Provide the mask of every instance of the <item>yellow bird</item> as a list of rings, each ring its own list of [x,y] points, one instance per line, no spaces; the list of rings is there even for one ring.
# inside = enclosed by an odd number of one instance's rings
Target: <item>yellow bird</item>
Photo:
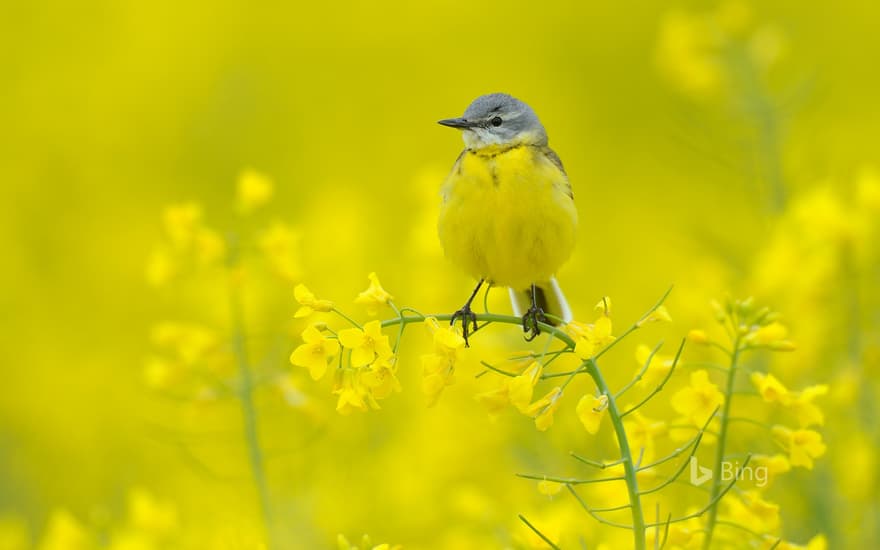
[[[479,281],[464,306],[453,315],[452,322],[461,319],[466,342],[471,322],[476,330],[476,317],[470,306],[483,283],[508,287],[515,314],[523,316],[523,329],[529,341],[540,334],[538,322],[566,323],[571,320],[571,311],[554,276],[559,267],[568,259],[574,247],[577,217],[572,190],[560,159],[548,145],[547,134],[535,113],[527,104],[507,94],[496,93],[479,97],[471,103],[462,117],[442,120],[438,124],[462,130],[465,146],[442,188],[442,203],[438,226],[440,240],[448,258]]]

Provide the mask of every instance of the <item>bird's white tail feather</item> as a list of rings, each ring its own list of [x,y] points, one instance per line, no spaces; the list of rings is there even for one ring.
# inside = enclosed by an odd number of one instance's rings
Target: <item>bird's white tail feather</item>
[[[566,323],[570,322],[573,317],[572,312],[562,291],[555,277],[551,277],[549,281],[536,283],[538,305],[546,313],[562,319]],[[518,316],[523,316],[531,306],[531,289],[520,289],[508,288],[514,314]]]

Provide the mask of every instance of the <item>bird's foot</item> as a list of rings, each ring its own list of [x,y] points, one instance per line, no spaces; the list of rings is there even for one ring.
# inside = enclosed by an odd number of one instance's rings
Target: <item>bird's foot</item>
[[[468,302],[460,309],[453,313],[449,324],[453,327],[457,319],[461,319],[462,335],[465,342],[465,347],[469,347],[469,342],[468,338],[470,334],[478,329],[476,315],[472,310],[470,306],[470,302]],[[471,323],[473,326],[473,331],[470,330]]]
[[[532,305],[523,316],[522,320],[523,332],[528,334],[525,338],[529,342],[535,339],[541,332],[539,327],[539,323],[547,321],[544,311],[536,305]]]

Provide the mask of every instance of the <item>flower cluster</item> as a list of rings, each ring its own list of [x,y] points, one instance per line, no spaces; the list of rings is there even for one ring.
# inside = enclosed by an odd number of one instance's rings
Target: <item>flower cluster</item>
[[[827,385],[812,385],[799,392],[790,392],[774,374],[753,370],[749,371],[742,365],[748,353],[758,350],[785,352],[794,350],[795,346],[788,338],[788,329],[769,308],[756,306],[753,299],[728,300],[723,303],[712,303],[721,334],[716,337],[701,329],[689,332],[690,341],[723,351],[729,362],[723,368],[727,374],[727,381],[722,393],[717,386],[709,381],[708,371],[702,369],[692,373],[691,387],[682,391],[692,406],[702,406],[703,410],[723,408],[715,429],[721,434],[717,442],[718,450],[713,475],[720,476],[724,462],[733,458],[724,453],[730,444],[730,432],[732,424],[745,422],[762,427],[769,436],[763,444],[770,452],[766,454],[752,453],[748,455],[752,465],[762,476],[753,489],[736,494],[724,492],[717,480],[712,487],[713,495],[717,495],[722,506],[713,508],[708,518],[709,537],[719,527],[718,537],[735,536],[722,528],[729,524],[742,526],[759,535],[767,542],[781,540],[775,534],[779,528],[779,507],[766,494],[770,481],[798,466],[812,470],[815,460],[825,453],[826,447],[819,432],[807,428],[823,424],[824,416],[814,399],[829,392]],[[797,420],[798,428],[790,428],[782,424],[768,425],[760,418],[752,418],[749,412],[754,411],[754,406],[742,407],[742,412],[735,412],[731,402],[736,394],[737,373],[744,370],[750,373],[749,379],[756,391],[745,396],[761,398],[765,403],[778,405]],[[821,544],[824,539],[819,534],[815,544]],[[675,398],[684,397],[680,392]]]
[[[155,325],[152,330],[151,339],[157,352],[146,358],[143,373],[145,382],[153,389],[164,391],[186,390],[192,397],[205,398],[217,395],[222,385],[217,383],[218,379],[228,374],[232,363],[232,357],[224,347],[221,336],[215,329],[201,323],[164,321]]]
[[[538,492],[551,498],[569,493],[597,522],[628,527],[637,548],[658,540],[660,524],[666,529],[665,540],[684,548],[735,539],[737,529],[752,533],[756,546],[780,540],[780,508],[769,487],[793,468],[811,469],[827,449],[819,430],[826,418],[820,405],[828,385],[811,385],[792,391],[782,382],[783,373],[745,366],[748,355],[757,352],[788,352],[796,349],[779,315],[748,300],[728,300],[714,305],[718,328],[691,330],[675,353],[663,353],[662,344],[633,346],[637,368],[627,383],[605,379],[605,373],[625,373],[628,369],[602,369],[614,349],[632,334],[656,323],[672,323],[672,316],[663,304],[667,294],[627,328],[614,327],[610,297],[600,299],[589,318],[557,326],[539,323],[546,340],[538,340],[499,363],[480,362],[486,369],[472,374],[496,381],[475,396],[495,418],[509,409],[529,419],[540,433],[548,430],[567,414],[596,444],[612,436],[618,456],[609,460],[574,454],[579,463],[601,470],[604,477],[560,477],[543,474],[521,474],[538,482]],[[379,410],[381,401],[402,390],[398,369],[409,361],[399,353],[407,326],[420,325],[431,339],[420,354],[421,390],[432,407],[470,364],[462,333],[450,314],[426,315],[411,307],[399,307],[374,272],[367,275],[368,286],[351,301],[362,308],[369,319],[360,320],[303,284],[291,284],[296,305],[290,318],[301,339],[289,352],[289,362],[317,383],[330,378],[339,414]],[[283,380],[287,390],[299,388],[299,373],[251,370],[241,296],[244,267],[239,261],[239,249],[232,238],[225,253],[231,276],[231,339],[208,323],[168,322],[157,325],[152,338],[159,353],[148,361],[146,378],[154,388],[179,387],[183,377],[195,380],[205,396],[227,391],[242,401],[246,427],[255,425],[254,390],[266,380]],[[256,235],[256,250],[282,280],[289,283],[298,271],[289,254],[293,234],[277,224]],[[673,483],[688,485],[681,476],[693,459],[711,466],[712,480],[703,503],[677,494]],[[271,194],[271,182],[248,173],[240,182],[237,209],[243,216],[262,206]],[[175,212],[166,239],[192,254],[196,234],[205,229],[193,211]],[[760,468],[766,481],[743,488],[722,482],[725,464],[739,456],[741,468]],[[477,316],[474,334],[483,334],[490,325],[521,327],[521,318],[493,313],[487,309]],[[255,428],[245,434],[261,498],[268,499]],[[682,359],[686,341],[708,353],[721,350],[727,364]],[[646,508],[649,494],[673,495],[661,503],[668,520],[651,522]],[[745,396],[766,403],[769,413],[786,415],[773,425],[741,403]],[[762,427],[764,439],[749,439],[741,435],[743,425]],[[366,542],[356,547],[340,536],[339,545],[345,548],[391,548]],[[541,542],[549,536],[523,517],[523,522]],[[667,385],[674,386],[666,399],[655,399]],[[755,389],[749,394],[740,387],[746,378]],[[818,548],[824,539],[819,534],[811,544]],[[581,485],[596,488],[590,497]],[[623,493],[628,497],[625,506],[618,501]]]
[[[325,323],[315,323],[307,326],[301,335],[303,343],[294,349],[290,356],[291,364],[308,369],[312,379],[317,381],[323,378],[330,364],[337,362],[339,366],[335,369],[333,393],[337,395],[337,411],[345,415],[356,410],[364,411],[379,408],[378,401],[387,397],[393,392],[401,390],[396,374],[397,370],[395,351],[391,347],[388,336],[383,333],[381,321],[373,320],[361,325],[341,313],[331,301],[317,298],[305,285],[299,284],[294,290],[294,296],[299,305],[294,317],[304,318],[316,313],[336,312],[351,326],[335,331]],[[367,305],[373,312],[381,305],[393,305],[392,298],[382,287],[375,273],[370,273],[370,287],[356,298],[355,302]]]
[[[176,507],[171,503],[160,499],[145,489],[137,487],[129,490],[125,498],[124,516],[120,518],[112,530],[108,530],[105,524],[108,518],[98,522],[95,518],[84,520],[65,508],[56,509],[50,517],[35,547],[44,550],[97,550],[101,548],[157,550],[161,548],[174,547],[181,543],[180,524]],[[19,534],[18,545],[0,525],[0,542],[4,543],[4,548],[29,548],[26,534]]]
[[[459,332],[452,327],[440,326],[435,317],[429,317],[424,322],[432,336],[432,352],[421,356],[421,360],[423,372],[423,380],[422,387],[423,391],[428,398],[428,405],[435,405],[444,388],[453,383],[455,367],[463,351],[465,344],[464,339]]]
[[[756,23],[750,5],[738,0],[730,0],[721,3],[713,10],[700,13],[680,10],[674,10],[667,13],[661,21],[655,54],[657,64],[664,77],[682,92],[696,99],[709,99],[737,87],[735,82],[746,69],[761,74],[776,65],[785,52],[786,43],[784,34],[774,25]]]
[[[193,201],[166,207],[163,217],[164,238],[154,251],[149,260],[146,273],[147,281],[155,287],[163,286],[176,277],[192,269],[214,266],[224,259],[227,253],[226,243],[218,232],[205,225],[201,206]]]

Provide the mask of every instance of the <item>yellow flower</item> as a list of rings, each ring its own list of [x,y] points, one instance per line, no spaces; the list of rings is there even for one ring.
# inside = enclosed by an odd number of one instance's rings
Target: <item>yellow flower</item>
[[[153,251],[148,260],[146,270],[146,277],[148,284],[157,288],[163,286],[173,279],[177,273],[178,269],[177,263],[173,257],[164,248],[160,248]]]
[[[592,394],[587,394],[580,399],[576,407],[576,412],[586,431],[590,434],[594,435],[598,432],[603,416],[608,404],[608,399],[607,395],[596,396]]]
[[[743,339],[746,344],[756,347],[765,347],[772,350],[783,351],[790,351],[796,348],[794,344],[786,339],[788,335],[788,329],[781,323],[775,321],[760,327],[748,333]]]
[[[563,484],[561,483],[546,480],[542,480],[537,483],[537,488],[539,493],[546,496],[553,496],[558,494],[563,488]]]
[[[767,483],[765,487],[769,485],[777,475],[791,471],[791,465],[787,457],[781,454],[773,455],[753,455],[749,465],[755,469],[760,468],[766,468],[767,476]]]
[[[223,259],[226,253],[226,243],[222,237],[215,231],[211,229],[202,227],[194,235],[193,246],[197,262],[204,267],[215,263]]]
[[[345,368],[337,371],[336,381],[333,393],[338,395],[337,405],[336,409],[340,414],[347,415],[356,410],[367,411],[369,406],[375,409],[379,408],[369,391],[361,379],[361,374],[360,369]]]
[[[335,340],[326,338],[315,326],[308,326],[301,335],[304,342],[291,353],[290,362],[294,365],[309,369],[311,377],[315,380],[319,380],[324,376],[329,362],[339,351],[339,342]]]
[[[533,390],[540,378],[544,366],[539,362],[535,361],[530,364],[521,375],[509,379],[507,386],[509,402],[523,412],[528,409],[533,395]]]
[[[824,415],[820,408],[812,402],[816,397],[827,394],[829,390],[828,385],[822,384],[807,387],[798,393],[791,404],[791,407],[798,419],[801,428],[806,428],[813,425],[824,425]]]
[[[239,176],[237,184],[237,205],[240,212],[247,214],[266,203],[271,199],[274,191],[274,185],[271,179],[267,176],[261,173],[251,169],[245,169]]]
[[[360,367],[372,363],[375,358],[384,359],[390,358],[393,354],[389,341],[388,336],[383,334],[380,321],[374,320],[365,324],[363,328],[352,328],[340,330],[338,334],[339,340],[343,347],[351,350],[351,362],[353,367]]]
[[[775,438],[789,454],[789,459],[792,466],[802,466],[808,469],[813,469],[814,459],[823,455],[827,448],[822,440],[822,436],[816,431],[805,429],[792,430],[786,427],[777,425],[772,428],[772,432]]]
[[[66,509],[57,509],[52,512],[38,546],[39,550],[83,550],[94,548],[96,543],[92,535],[82,523]]]
[[[644,387],[656,387],[666,376],[672,367],[674,360],[673,356],[660,355],[658,354],[651,355],[652,350],[647,345],[639,345],[636,351],[636,360],[640,366],[637,372],[648,365],[640,381],[640,385]]]
[[[806,428],[813,425],[824,425],[824,415],[820,408],[812,402],[816,397],[827,394],[829,389],[827,385],[816,385],[808,387],[800,392],[791,392],[787,389],[771,374],[754,373],[751,378],[754,384],[766,402],[777,402],[791,409],[797,417],[801,427]]]
[[[559,401],[563,393],[562,388],[557,386],[551,390],[543,397],[530,405],[524,413],[534,418],[536,427],[540,431],[545,431],[552,425],[554,420],[553,415],[559,405]]]
[[[723,89],[723,84],[726,77],[723,65],[717,56],[717,49],[721,40],[720,34],[714,31],[708,16],[680,11],[673,11],[664,15],[661,22],[656,52],[656,61],[660,70],[669,81],[683,92],[697,99],[707,98],[713,96]]]
[[[196,324],[169,322],[160,323],[153,327],[151,336],[154,344],[158,347],[173,351],[178,359],[185,365],[190,366],[202,360],[219,346],[219,337],[211,328]]]
[[[158,500],[149,492],[140,488],[136,488],[129,491],[127,502],[129,523],[140,531],[154,535],[165,535],[175,530],[178,524],[177,510],[171,503]]]
[[[626,417],[629,419],[624,422],[624,426],[628,442],[632,450],[637,456],[643,453],[643,462],[653,456],[655,447],[654,438],[662,435],[667,432],[667,427],[666,422],[659,420],[653,420],[643,415],[640,411],[636,410],[631,414]]]
[[[368,315],[375,316],[378,312],[380,307],[387,304],[393,297],[382,287],[376,274],[373,272],[368,275],[370,283],[368,289],[360,293],[355,300],[355,303],[366,305]]]
[[[396,376],[396,367],[393,361],[386,359],[377,359],[369,368],[362,373],[361,378],[365,386],[369,388],[373,396],[377,399],[384,399],[393,391],[399,392],[401,389],[399,381]]]
[[[766,374],[755,372],[751,377],[752,382],[758,390],[765,402],[771,403],[776,402],[785,405],[791,404],[793,397],[787,388],[771,374]]]
[[[672,405],[675,410],[684,416],[686,420],[697,426],[702,426],[716,409],[724,403],[724,396],[719,390],[717,385],[711,382],[707,371],[702,369],[691,373],[690,378],[690,386],[684,388],[675,393],[672,398]]]
[[[661,305],[636,324],[640,327],[646,324],[657,322],[672,322],[672,319],[666,307]]]
[[[300,275],[298,256],[300,234],[283,222],[276,221],[257,235],[257,245],[272,269],[278,276],[287,281],[295,281]]]
[[[693,343],[698,344],[706,344],[710,342],[709,338],[705,331],[698,329],[693,329],[689,331],[687,336],[687,340]]]
[[[145,362],[143,372],[143,378],[148,387],[155,389],[161,389],[169,387],[173,381],[177,372],[174,363],[160,357],[150,357]]]
[[[779,505],[763,500],[758,491],[745,491],[738,496],[723,500],[727,508],[725,515],[728,520],[760,533],[776,530],[779,524]]]
[[[295,287],[294,292],[295,299],[301,306],[294,315],[295,318],[300,318],[308,316],[315,312],[328,312],[332,310],[334,305],[331,301],[318,299],[304,284],[300,284]]]
[[[612,336],[612,323],[611,318],[603,313],[591,324],[584,323],[573,321],[567,324],[564,329],[576,342],[575,352],[581,359],[588,359],[594,356],[600,349],[614,340],[614,336]]]
[[[166,208],[164,212],[164,222],[165,230],[172,244],[179,248],[186,248],[191,244],[195,236],[196,231],[201,226],[202,211],[201,207],[198,203],[191,202],[183,204],[173,205]]]
[[[422,356],[423,377],[422,386],[423,391],[428,397],[428,406],[433,406],[437,401],[444,388],[454,382],[454,371],[455,365],[464,346],[464,340],[454,327],[447,326],[441,327],[435,318],[427,318],[424,325],[433,333],[433,352]]]
[[[454,361],[444,356],[436,354],[424,354],[421,359],[423,373],[422,386],[423,393],[428,396],[428,406],[433,406],[437,401],[444,388],[454,382]]]
[[[505,409],[510,402],[508,392],[508,386],[506,383],[496,389],[480,393],[475,396],[476,400],[485,406],[491,418]]]

